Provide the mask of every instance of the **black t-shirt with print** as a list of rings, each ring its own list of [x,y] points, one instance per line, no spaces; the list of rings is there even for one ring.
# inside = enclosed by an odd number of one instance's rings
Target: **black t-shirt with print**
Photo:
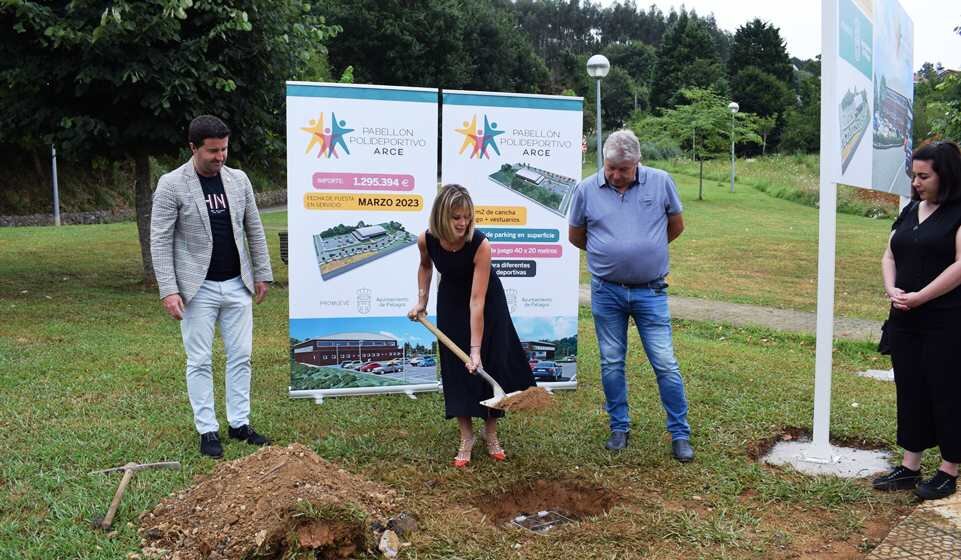
[[[206,277],[207,280],[222,281],[231,279],[240,275],[240,262],[237,248],[233,233],[228,201],[224,189],[222,179],[219,173],[213,177],[205,177],[198,174],[205,197],[213,240],[213,249]]]

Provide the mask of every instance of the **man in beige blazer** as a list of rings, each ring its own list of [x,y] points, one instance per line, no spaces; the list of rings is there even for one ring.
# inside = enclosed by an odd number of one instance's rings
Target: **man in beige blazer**
[[[187,360],[186,373],[187,390],[203,455],[219,458],[223,453],[214,406],[212,364],[211,358],[215,327],[219,323],[226,353],[226,410],[230,437],[256,445],[266,445],[269,440],[253,430],[249,422],[252,336],[252,303],[263,301],[273,278],[265,237],[251,183],[243,171],[225,167],[230,131],[223,121],[214,116],[204,115],[194,119],[189,125],[188,140],[193,155],[190,161],[161,177],[153,197],[151,228],[151,253],[163,307],[172,318],[179,321]]]

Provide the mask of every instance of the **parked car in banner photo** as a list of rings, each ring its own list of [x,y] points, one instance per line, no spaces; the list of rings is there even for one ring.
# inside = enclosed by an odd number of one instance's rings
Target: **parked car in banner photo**
[[[376,368],[380,367],[384,365],[379,362],[372,361],[364,364],[358,368],[358,371],[365,372],[372,372]]]
[[[384,363],[378,367],[373,368],[370,372],[377,374],[391,373],[400,372],[404,371],[404,367],[400,360],[391,360],[391,361]]]
[[[417,364],[411,364],[420,367],[432,367],[436,366],[436,362],[434,358],[430,356],[425,356],[427,357],[422,357],[418,360]]]
[[[535,380],[536,381],[558,381],[562,380],[563,368],[553,361],[538,361],[531,371]]]

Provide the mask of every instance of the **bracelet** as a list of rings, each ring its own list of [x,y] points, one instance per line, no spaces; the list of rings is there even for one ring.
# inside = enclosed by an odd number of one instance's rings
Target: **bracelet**
[[[482,346],[480,345],[474,345],[470,346],[470,348],[479,348]]]

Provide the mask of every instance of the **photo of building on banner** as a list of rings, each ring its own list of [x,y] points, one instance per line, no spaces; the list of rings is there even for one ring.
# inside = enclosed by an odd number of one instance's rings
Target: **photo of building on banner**
[[[837,0],[837,52],[830,62],[836,65],[836,84],[825,84],[826,91],[833,92],[836,120],[824,124],[835,128],[839,148],[831,153],[838,183],[910,196],[913,113],[913,23],[896,0]]]
[[[288,82],[287,87],[288,233],[290,299],[291,397],[321,398],[334,395],[380,393],[407,393],[437,390],[436,340],[428,330],[405,317],[417,294],[415,271],[418,260],[417,235],[426,228],[431,204],[436,193],[438,92],[433,89]]]
[[[576,387],[579,251],[567,242],[567,213],[573,191],[581,176],[582,98],[459,91],[444,91],[442,117],[442,182],[461,184],[469,190],[475,205],[476,224],[492,245],[492,266],[504,285],[511,317],[528,357],[536,380],[557,388]]]

